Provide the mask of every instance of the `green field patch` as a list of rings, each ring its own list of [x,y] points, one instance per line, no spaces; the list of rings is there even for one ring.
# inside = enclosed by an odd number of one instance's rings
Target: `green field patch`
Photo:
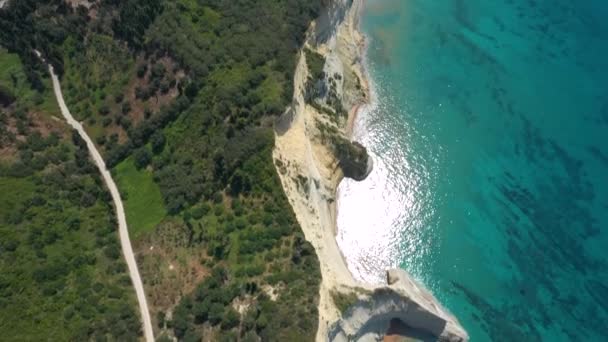
[[[143,233],[151,231],[166,215],[166,210],[164,206],[159,186],[153,180],[152,172],[144,169],[138,170],[135,166],[132,158],[128,158],[116,166],[114,170],[115,178],[123,198],[129,230],[131,237],[136,238]]]
[[[23,65],[20,60],[18,54],[10,53],[4,49],[0,48],[0,87],[8,91],[16,98],[19,105],[45,113],[59,116],[59,109],[53,93],[51,81],[47,78],[41,79],[46,89],[41,93],[33,90],[27,79]]]

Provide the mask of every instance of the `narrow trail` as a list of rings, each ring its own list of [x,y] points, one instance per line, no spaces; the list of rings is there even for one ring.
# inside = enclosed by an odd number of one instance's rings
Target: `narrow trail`
[[[51,75],[54,92],[62,114],[70,126],[77,130],[82,139],[86,142],[89,151],[107,186],[110,191],[116,210],[119,227],[119,232],[120,240],[124,256],[127,263],[130,276],[137,295],[143,326],[144,334],[146,342],[154,342],[154,338],[151,320],[142,282],[140,276],[130,241],[123,204],[117,187],[112,178],[111,174],[107,169],[104,161],[94,144],[80,123],[74,119],[66,105],[62,95],[61,86],[57,76],[54,72],[53,67],[49,64],[49,71]]]

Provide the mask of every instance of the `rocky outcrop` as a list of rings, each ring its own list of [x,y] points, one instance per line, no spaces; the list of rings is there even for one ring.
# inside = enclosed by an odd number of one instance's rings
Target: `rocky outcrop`
[[[355,141],[348,141],[343,144],[337,146],[337,157],[339,161],[339,165],[345,177],[360,181],[364,180],[371,172],[373,168],[373,160],[368,154],[364,146]]]
[[[359,107],[368,102],[369,94],[363,73],[361,60],[364,38],[357,30],[359,11],[362,1],[342,0],[326,1],[324,9],[311,29],[305,50],[309,52],[305,55],[309,71],[306,102],[311,106],[310,110],[315,111],[316,123],[323,141],[333,152],[341,176],[337,177],[338,183],[342,176],[359,181],[364,180],[372,170],[373,162],[365,147],[349,138],[351,127]],[[323,65],[323,72],[315,72],[320,60]],[[319,79],[313,76],[318,74],[324,75]]]
[[[328,340],[337,342],[348,341],[377,341],[383,338],[391,326],[391,322],[398,321],[405,328],[393,333],[406,337],[425,340],[431,339],[439,341],[460,342],[468,341],[468,335],[458,322],[434,297],[429,291],[415,281],[406,271],[397,269],[387,271],[388,286],[382,286],[365,290],[358,288],[352,290],[359,295],[359,300],[343,313],[343,317],[333,324],[328,331]]]
[[[312,38],[316,44],[321,44],[326,43],[335,37],[338,29],[346,22],[347,16],[352,15],[353,0],[323,0],[323,9],[316,21],[314,29],[314,36]]]

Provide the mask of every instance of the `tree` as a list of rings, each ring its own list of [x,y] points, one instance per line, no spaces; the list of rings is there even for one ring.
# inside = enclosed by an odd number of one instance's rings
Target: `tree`
[[[109,258],[115,260],[119,258],[120,256],[120,251],[118,247],[117,246],[113,244],[114,245],[107,246],[104,250],[104,254]]]
[[[156,342],[173,342],[173,339],[172,339],[168,336],[164,334],[162,335],[156,339]]]
[[[112,119],[109,117],[105,117],[104,119],[103,117],[102,123],[103,127],[107,127],[112,123]]]
[[[187,316],[188,312],[183,302],[177,307],[174,313],[173,318],[171,322],[174,330],[175,336],[179,338],[183,338],[190,325]]]
[[[143,78],[144,77],[146,72],[147,72],[147,64],[141,63],[143,64],[139,64],[137,68],[137,75],[139,78]]]
[[[152,79],[159,79],[163,78],[165,73],[166,73],[166,69],[164,65],[160,63],[156,63],[153,67],[152,69],[152,73],[151,75]]]
[[[196,302],[193,307],[194,316],[196,324],[201,324],[205,322],[208,318],[210,307],[210,303],[208,300],[204,300],[200,302]]]
[[[159,311],[157,314],[157,323],[159,328],[161,329],[164,327],[165,323],[166,316],[164,312],[163,311]]]
[[[121,110],[124,115],[128,114],[131,110],[131,106],[129,102],[124,102],[122,105],[122,106]]]
[[[166,140],[164,135],[161,131],[157,131],[151,136],[150,141],[154,154],[158,154],[162,152],[164,148]]]
[[[201,338],[196,331],[192,330],[187,330],[183,338],[183,341],[186,342],[200,342],[201,340]]]
[[[80,219],[78,216],[71,216],[66,220],[66,224],[68,228],[68,230],[74,231],[80,229],[81,220]]]
[[[103,104],[99,109],[98,111],[100,115],[105,116],[109,114],[110,113],[110,109],[108,105],[107,104]]]
[[[229,330],[237,326],[240,322],[240,317],[239,313],[234,310],[234,309],[230,307],[228,308],[227,308],[222,319],[221,325],[223,330]]]
[[[251,190],[251,183],[250,176],[241,170],[237,170],[234,174],[231,179],[230,188],[231,195],[236,197],[242,192],[247,192]]]
[[[148,166],[152,158],[151,154],[146,147],[143,147],[137,150],[136,150],[133,156],[134,156],[134,162],[137,169],[142,169]]]
[[[97,199],[95,195],[89,192],[86,192],[82,194],[80,201],[81,206],[82,206],[86,208],[90,207],[95,203]]]
[[[213,325],[216,325],[221,322],[224,316],[224,307],[222,304],[218,303],[212,303],[209,309],[208,318],[209,322]]]

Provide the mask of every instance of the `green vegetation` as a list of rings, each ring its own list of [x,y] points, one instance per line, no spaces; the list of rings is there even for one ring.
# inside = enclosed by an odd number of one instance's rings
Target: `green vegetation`
[[[8,160],[15,156],[16,145],[19,140],[23,141],[33,126],[38,126],[41,122],[49,119],[51,115],[57,113],[58,109],[51,90],[47,89],[39,91],[32,89],[28,83],[23,64],[21,62],[18,55],[9,53],[0,47],[0,84],[0,161],[4,158]],[[50,80],[46,79],[40,79],[41,84],[48,84]],[[32,172],[30,169],[25,172]]]
[[[254,4],[250,1],[231,2],[215,1],[178,1],[168,5],[149,30],[150,44],[164,49],[186,69],[195,75],[185,90],[190,105],[177,121],[165,130],[171,158],[156,157],[155,175],[159,180],[169,212],[174,213],[197,202],[201,196],[211,198],[215,192],[224,190],[242,161],[238,159],[241,155],[264,150],[264,144],[273,143],[263,137],[272,135],[271,128],[263,124],[266,118],[281,114],[292,95],[292,81],[297,49],[302,42],[305,29],[318,8],[318,4],[291,0],[275,1],[265,0]],[[241,178],[242,171],[234,178]],[[264,23],[256,18],[265,18]],[[235,147],[244,147],[242,152]]]
[[[118,15],[112,23],[112,28],[117,37],[128,42],[132,47],[141,47],[143,44],[144,34],[149,25],[153,22],[154,18],[162,11],[162,0],[106,0],[105,4],[109,5],[113,8],[117,7],[118,11]]]
[[[71,135],[64,124],[52,119],[49,115],[59,112],[47,79],[41,73],[39,82],[44,86],[42,90],[35,90],[27,78],[26,67],[17,55],[0,50],[0,88],[14,96],[11,103],[0,103],[0,203],[0,334],[4,340],[19,341],[53,340],[62,341],[74,340],[79,341],[99,339],[132,340],[139,338],[140,323],[134,309],[136,304],[130,279],[122,260],[110,196],[105,190],[94,166],[90,163],[84,142],[75,133]]]
[[[270,159],[271,138],[263,153],[245,161],[241,178],[233,180],[230,190],[245,189],[246,193],[232,197],[230,206],[223,205],[227,198],[219,194],[209,201],[192,207],[184,216],[192,238],[192,243],[205,245],[212,260],[222,271],[222,276],[212,282],[213,286],[202,284],[194,295],[183,299],[174,314],[175,334],[180,337],[196,333],[196,325],[208,321],[224,331],[231,329],[200,312],[202,306],[222,305],[219,313],[228,315],[230,303],[238,297],[249,298],[251,312],[240,318],[248,321],[246,329],[266,340],[311,340],[316,330],[316,294],[320,277],[318,262],[311,245],[298,233],[294,216],[285,198]],[[266,286],[279,287],[279,298],[273,302],[261,289]],[[233,288],[233,292],[226,292],[222,300],[216,300],[209,290],[210,287],[220,289]]]
[[[326,62],[325,57],[318,53],[312,50],[307,48],[305,52],[306,61],[309,73],[305,87],[305,101],[319,112],[327,115],[334,122],[338,124],[340,119],[347,118],[348,112],[343,107],[342,102],[338,95],[337,88],[337,82],[341,80],[342,76],[338,73],[327,76],[324,71],[324,67]]]
[[[70,37],[63,43],[62,48],[65,52],[64,65],[65,72],[62,81],[63,91],[66,102],[74,116],[80,120],[95,119],[97,123],[89,126],[100,126],[102,122],[101,118],[113,114],[122,115],[121,108],[122,103],[116,104],[116,94],[122,95],[123,91],[135,73],[133,60],[128,50],[109,36],[92,32],[88,37],[86,44]]]
[[[326,144],[331,147],[335,155],[339,162],[339,165],[343,171],[345,177],[361,180],[367,176],[369,156],[365,147],[356,141],[352,141],[347,138],[336,128],[334,124],[328,124],[317,119],[315,123],[319,131],[321,140]]]
[[[325,62],[326,62],[325,57],[317,52],[307,48],[305,51],[306,62],[309,70],[309,75],[312,81],[315,82],[324,80],[325,76],[324,70]]]
[[[354,292],[345,293],[340,291],[335,290],[331,292],[332,299],[343,316],[347,311],[350,308],[359,300],[357,294]]]
[[[121,192],[125,208],[127,221],[131,237],[136,238],[141,234],[150,231],[167,215],[163,204],[160,190],[158,186],[154,181],[150,171],[143,169],[138,170],[132,158],[128,158],[115,167],[113,174]]]
[[[47,79],[42,79],[41,84],[45,85],[44,91],[40,92],[32,89],[27,79],[27,76],[18,55],[13,53],[9,53],[0,47],[0,105],[4,104],[1,99],[5,96],[10,97],[14,101],[6,101],[6,105],[15,101],[18,107],[30,106],[34,110],[46,113],[60,115],[50,87],[50,81]]]
[[[212,268],[211,275],[191,295],[184,297],[174,311],[173,320],[167,324],[178,338],[188,340],[200,335],[206,322],[218,339],[257,338],[264,340],[313,341],[317,322],[316,302],[320,277],[318,263],[312,246],[303,239],[272,163],[274,133],[269,123],[282,112],[291,99],[293,74],[297,49],[302,42],[303,34],[318,5],[311,2],[285,1],[258,1],[255,5],[249,1],[228,2],[218,1],[178,1],[167,6],[149,31],[149,43],[167,50],[170,56],[193,75],[184,93],[189,103],[179,116],[163,129],[167,144],[162,153],[155,154],[151,163],[169,213],[181,213],[190,237],[190,244],[205,247],[209,258],[205,265]],[[248,307],[242,316],[233,310],[234,301],[247,301]],[[272,300],[264,289],[275,288],[278,297]]]
[[[316,102],[321,98],[322,98],[325,91],[325,76],[324,67],[326,62],[325,57],[313,50],[307,48],[303,51],[305,52],[306,63],[309,72],[305,86],[305,99],[307,103],[312,105],[321,112],[327,111],[331,113],[320,104]]]
[[[347,110],[342,106],[342,101],[337,92],[337,82],[341,80],[342,76],[337,73],[329,77],[329,89],[326,101],[327,105],[333,112],[331,117],[335,120],[347,118],[348,114]],[[358,76],[356,79],[358,80]]]
[[[74,10],[62,3],[24,0],[16,2],[10,14],[0,13],[0,42],[19,55],[31,72],[30,83],[35,84],[40,64],[30,55],[33,48],[40,50],[63,76],[64,88],[70,106],[103,148],[107,164],[115,171],[121,191],[125,195],[128,220],[139,225],[134,235],[140,241],[160,241],[162,252],[182,256],[175,268],[192,270],[201,274],[195,286],[183,279],[173,279],[182,298],[152,308],[163,334],[176,336],[181,340],[197,340],[204,334],[219,340],[312,341],[317,327],[317,306],[320,277],[318,260],[311,245],[304,239],[272,163],[274,140],[273,123],[291,101],[295,61],[309,23],[318,13],[322,1],[278,0],[178,0],[174,1],[108,0],[99,2],[95,18],[90,18],[84,8]],[[163,287],[146,283],[151,297],[160,298]],[[142,253],[144,265],[166,265],[159,261]],[[202,257],[180,252],[193,250],[206,251]],[[159,312],[173,310],[173,320],[167,320]],[[241,315],[234,308],[238,302],[247,307]],[[164,220],[163,206],[170,217]]]
[[[55,68],[59,74],[63,74],[63,53],[61,47],[66,38],[70,36],[82,38],[87,21],[86,11],[81,8],[77,11],[72,9],[67,2],[61,1],[27,0],[9,2],[8,7],[0,11],[0,41],[5,48],[18,54],[24,66],[24,71],[32,89],[39,91],[44,90],[45,86],[41,79],[45,79],[46,69],[44,65],[33,51],[39,51]]]
[[[75,133],[72,138],[76,145],[54,133],[45,138],[35,131],[27,131],[27,141],[18,144],[18,161],[0,164],[0,220],[0,332],[6,340],[86,340],[109,337],[120,340],[133,340],[139,336],[140,322],[134,311],[135,303],[131,283],[122,260],[116,233],[116,224],[108,194],[102,187],[95,168],[89,161],[87,149]]]

